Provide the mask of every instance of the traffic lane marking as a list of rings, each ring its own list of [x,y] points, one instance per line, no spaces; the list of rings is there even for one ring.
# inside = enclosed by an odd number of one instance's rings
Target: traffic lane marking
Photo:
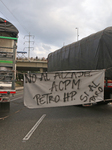
[[[42,115],[41,117],[32,128],[23,139],[23,142],[28,141],[26,140],[30,140],[29,139],[34,132],[43,120],[45,118],[46,114]]]
[[[23,96],[15,98],[11,100],[10,101],[10,102],[23,98]]]

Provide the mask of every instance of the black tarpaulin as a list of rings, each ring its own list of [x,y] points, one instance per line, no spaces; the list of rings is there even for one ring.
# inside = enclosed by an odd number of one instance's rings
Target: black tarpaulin
[[[15,26],[13,24],[6,20],[2,18],[0,18],[0,37],[2,34],[2,32],[4,37],[4,33],[8,33],[9,35],[9,36],[13,37],[17,37],[19,32]]]
[[[106,72],[106,77],[112,79],[112,40],[112,27],[109,27],[101,31],[91,35],[77,42],[75,42],[66,46],[65,46],[58,50],[48,55],[48,70],[49,72],[53,71],[57,71],[76,70],[91,70],[104,69],[108,70]],[[109,69],[110,67],[111,69]]]

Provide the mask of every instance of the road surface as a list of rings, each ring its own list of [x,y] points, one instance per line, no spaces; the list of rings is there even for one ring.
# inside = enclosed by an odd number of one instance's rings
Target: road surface
[[[18,91],[17,95],[12,99],[10,112],[0,114],[0,150],[111,150],[112,148],[112,104],[106,105],[98,105],[90,107],[78,107],[74,106],[64,107],[49,108],[41,109],[30,109],[26,108],[23,104],[23,91]]]

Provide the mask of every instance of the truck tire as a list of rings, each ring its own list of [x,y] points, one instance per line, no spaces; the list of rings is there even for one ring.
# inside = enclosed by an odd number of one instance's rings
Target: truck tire
[[[102,101],[97,103],[99,105],[106,105],[110,102],[108,101]]]
[[[10,110],[10,102],[1,102],[0,105],[0,112],[9,112]]]

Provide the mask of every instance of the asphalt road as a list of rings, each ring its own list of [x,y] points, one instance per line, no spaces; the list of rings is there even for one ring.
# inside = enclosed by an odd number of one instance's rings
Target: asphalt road
[[[111,150],[112,148],[112,105],[98,105],[90,107],[78,107],[74,106],[64,107],[51,108],[39,109],[30,109],[26,108],[23,104],[23,92],[19,91],[11,103],[11,108],[10,112],[0,114],[0,150]]]

